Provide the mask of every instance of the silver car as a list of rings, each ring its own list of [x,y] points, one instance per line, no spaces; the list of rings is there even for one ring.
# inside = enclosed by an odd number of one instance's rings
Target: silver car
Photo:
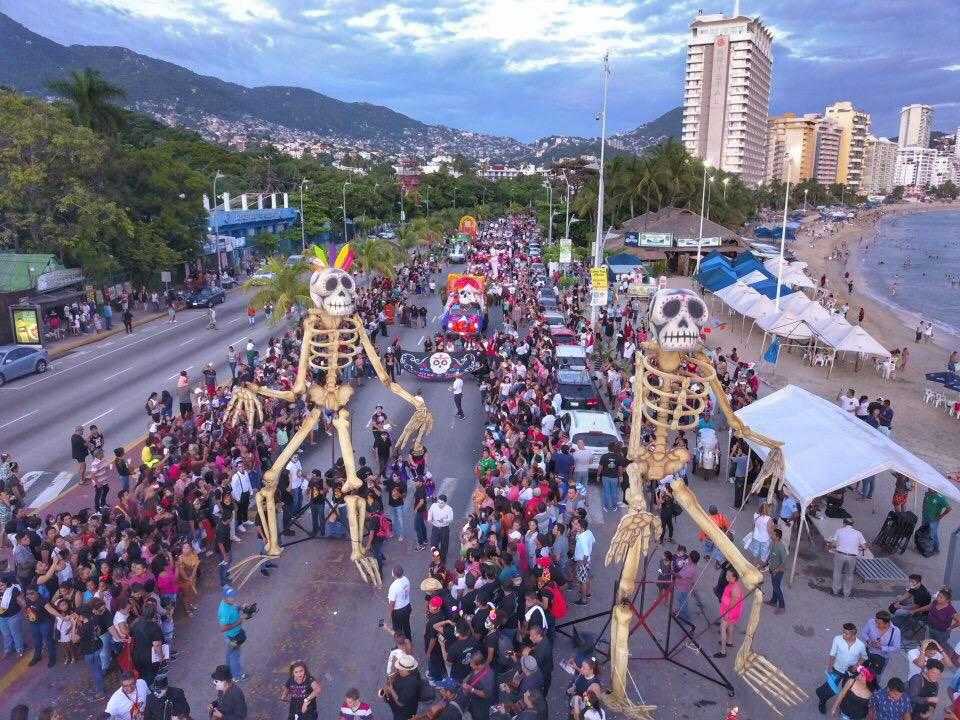
[[[45,372],[49,364],[49,357],[46,349],[39,346],[5,345],[0,347],[0,385],[4,385],[8,381],[28,374]]]

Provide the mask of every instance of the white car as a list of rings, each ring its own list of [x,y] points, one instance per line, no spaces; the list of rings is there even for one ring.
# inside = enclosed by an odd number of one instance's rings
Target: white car
[[[595,472],[599,465],[600,457],[609,451],[610,442],[622,442],[622,437],[610,413],[599,411],[572,410],[563,413],[560,417],[562,427],[566,429],[574,446],[582,439],[586,448],[591,451],[592,457],[589,467],[591,472]]]
[[[456,244],[451,247],[448,256],[448,260],[452,263],[458,264],[466,261],[467,254],[465,245],[460,244]]]
[[[555,347],[555,356],[559,367],[566,369],[588,369],[589,367],[586,350],[581,345],[574,345],[562,344]]]
[[[544,312],[544,319],[548,326],[566,326],[566,321],[564,316],[562,313],[553,311]]]
[[[248,281],[252,284],[265,284],[274,279],[275,273],[264,270],[259,270],[251,276]]]

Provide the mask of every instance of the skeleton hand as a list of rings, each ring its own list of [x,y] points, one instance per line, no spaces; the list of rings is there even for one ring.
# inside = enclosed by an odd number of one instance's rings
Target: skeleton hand
[[[774,701],[785,707],[792,707],[801,703],[807,696],[805,692],[766,658],[750,649],[749,643],[745,643],[738,654],[735,663],[735,669],[755,693],[760,696],[777,715],[783,715]]]
[[[603,700],[607,707],[617,713],[638,720],[654,720],[653,711],[658,707],[653,705],[637,705],[627,698],[620,698],[611,693],[605,693]]]
[[[646,555],[649,549],[652,537],[654,532],[660,533],[661,522],[658,516],[644,510],[634,508],[622,518],[610,543],[605,559],[605,565],[608,566],[615,562],[620,563],[625,561],[628,551],[639,541],[641,554]]]
[[[225,421],[231,425],[236,425],[243,420],[252,428],[259,422],[263,420],[263,412],[261,403],[257,395],[258,386],[249,384],[242,387],[236,387],[225,411]]]
[[[382,582],[377,561],[373,556],[368,554],[360,556],[354,561],[364,581],[376,587],[382,587]]]

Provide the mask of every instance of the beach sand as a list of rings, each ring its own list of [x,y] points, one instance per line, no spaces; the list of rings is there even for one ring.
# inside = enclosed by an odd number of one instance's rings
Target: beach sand
[[[808,272],[817,283],[824,272],[828,279],[827,287],[838,299],[838,305],[849,301],[848,320],[855,323],[860,306],[865,310],[864,328],[887,348],[910,348],[908,368],[898,371],[896,380],[885,380],[873,370],[873,361],[868,357],[855,372],[855,357],[839,358],[828,380],[826,368],[803,365],[800,351],[783,349],[774,373],[767,364],[760,369],[762,379],[775,389],[793,383],[833,401],[841,393],[852,387],[858,396],[890,398],[894,410],[893,439],[945,474],[960,470],[960,423],[943,410],[923,402],[924,387],[929,386],[944,392],[944,386],[926,382],[925,373],[946,370],[946,360],[950,350],[960,347],[960,342],[939,330],[933,343],[914,344],[916,318],[905,312],[895,312],[887,305],[871,297],[866,291],[858,245],[860,238],[874,232],[874,221],[881,209],[886,215],[960,208],[960,203],[928,205],[906,204],[869,210],[835,233],[823,235],[810,246],[811,237],[805,233],[791,245],[796,256],[809,263]],[[753,362],[760,359],[763,333],[755,327],[749,346],[740,335],[740,315],[736,320],[710,337],[710,344],[727,351],[736,346],[740,355]],[[827,259],[844,240],[852,252],[847,264]],[[849,297],[843,276],[848,270],[854,281],[854,293]],[[729,316],[720,302],[712,302],[711,306],[721,318]]]

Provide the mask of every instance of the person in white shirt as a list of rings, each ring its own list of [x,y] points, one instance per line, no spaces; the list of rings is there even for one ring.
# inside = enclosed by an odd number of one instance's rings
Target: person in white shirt
[[[588,527],[588,521],[584,518],[577,517],[573,522],[573,528],[576,533],[575,548],[573,558],[576,564],[576,576],[579,584],[580,598],[573,604],[585,606],[591,594],[590,570],[592,549],[595,543],[595,537]]]
[[[286,468],[289,472],[290,480],[290,490],[294,497],[294,504],[293,511],[296,512],[302,507],[303,499],[303,492],[308,483],[303,471],[299,452],[288,462]]]
[[[577,441],[577,445],[571,454],[574,460],[573,476],[575,484],[582,484],[586,486],[588,482],[589,468],[594,453],[585,447],[585,442],[581,439]]]
[[[245,463],[242,460],[237,462],[237,469],[231,479],[231,494],[237,504],[236,526],[241,531],[246,532],[246,526],[255,524],[248,519],[248,512],[250,499],[252,488],[249,474],[245,467]]]
[[[410,581],[404,574],[403,568],[399,565],[394,567],[392,574],[394,578],[389,587],[387,596],[390,621],[389,629],[394,633],[398,633],[407,638],[411,637],[410,619],[412,608],[410,601]]]
[[[623,356],[625,361],[631,364],[636,350],[636,347],[632,340],[627,340],[624,345],[623,352]]]
[[[835,636],[832,643],[826,671],[830,676],[834,687],[842,687],[844,683],[855,671],[860,664],[867,659],[867,651],[865,643],[858,637],[856,624],[850,623],[845,623],[842,628],[842,634]],[[826,703],[836,693],[829,682],[825,682],[816,689],[821,713],[826,713]]]
[[[853,518],[843,518],[843,524],[828,541],[828,546],[835,550],[834,556],[832,586],[832,594],[836,596],[842,591],[845,597],[849,597],[852,590],[856,562],[861,550],[867,547],[866,540],[860,531],[853,527],[854,522]]]
[[[928,660],[933,659],[943,662],[944,656],[938,643],[934,640],[926,640],[921,643],[921,646],[907,651],[907,675],[905,679],[906,682],[926,668],[926,664]]]
[[[556,421],[556,417],[552,412],[548,412],[541,420],[541,431],[544,435],[548,436],[552,435]]]
[[[465,417],[462,407],[463,381],[460,372],[456,372],[452,387],[453,396],[456,409],[456,417],[461,419]]]
[[[446,494],[440,494],[435,503],[428,509],[427,521],[431,526],[431,545],[439,550],[442,557],[446,558],[449,547],[450,524],[453,520],[453,510],[447,503],[447,498]]]
[[[859,402],[855,396],[855,392],[852,388],[847,390],[847,394],[840,398],[840,405],[843,410],[847,412],[854,413],[859,409]]]
[[[120,675],[121,686],[110,698],[104,712],[109,715],[112,720],[135,720],[142,717],[149,692],[147,684],[143,679],[139,679],[131,672],[125,672]]]

